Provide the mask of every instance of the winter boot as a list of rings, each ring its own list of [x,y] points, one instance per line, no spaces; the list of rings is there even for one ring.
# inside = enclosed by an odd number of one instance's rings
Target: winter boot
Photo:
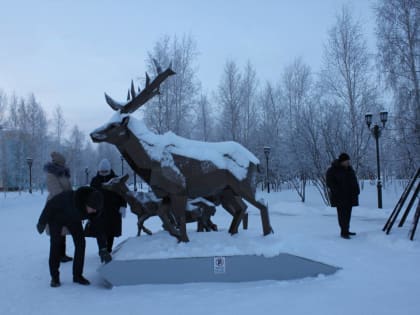
[[[341,233],[341,238],[346,239],[351,239],[349,235],[350,234],[345,233]]]
[[[82,285],[90,285],[90,282],[85,278],[81,275],[77,276],[73,276],[73,281],[74,283],[78,283]]]
[[[51,279],[50,286],[53,287],[59,287],[61,284],[59,278],[60,277],[54,277]]]
[[[72,261],[73,259],[73,258],[66,255],[65,255],[61,257],[60,258],[60,262],[64,263],[67,262]]]
[[[99,251],[99,255],[100,257],[101,263],[105,263],[105,264],[111,261],[112,260],[112,256],[111,255],[106,248],[104,248]]]

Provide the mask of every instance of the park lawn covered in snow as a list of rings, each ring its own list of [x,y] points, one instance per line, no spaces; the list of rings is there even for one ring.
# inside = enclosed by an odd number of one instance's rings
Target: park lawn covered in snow
[[[420,230],[413,241],[409,241],[407,234],[411,224],[411,215],[403,228],[394,227],[390,235],[383,233],[382,228],[401,194],[403,187],[390,185],[384,190],[384,210],[376,209],[376,187],[366,181],[360,197],[360,207],[354,208],[351,229],[358,234],[350,240],[340,239],[335,209],[326,207],[313,187],[308,188],[306,203],[301,203],[294,191],[288,190],[268,194],[261,192],[257,195],[267,200],[269,204],[271,223],[275,233],[263,238],[260,216],[255,208],[249,207],[249,229],[231,237],[227,232],[231,218],[220,206],[212,220],[219,226],[219,232],[195,233],[195,224],[188,224],[190,243],[180,244],[161,230],[161,223],[156,219],[147,220],[145,225],[155,233],[151,236],[142,235],[138,241],[139,247],[131,255],[138,257],[147,253],[161,257],[205,253],[225,255],[228,251],[234,253],[275,255],[280,252],[290,253],[343,268],[333,275],[289,281],[267,281],[236,283],[200,283],[172,285],[145,285],[105,288],[96,270],[100,266],[95,239],[87,239],[84,276],[92,282],[87,287],[72,283],[71,263],[62,264],[60,268],[62,286],[58,288],[49,288],[50,277],[48,267],[49,238],[36,232],[35,226],[46,198],[46,194],[10,193],[0,195],[0,246],[2,250],[0,261],[0,314],[227,314],[326,314],[418,314],[420,310],[418,294],[420,283]],[[136,234],[136,217],[129,212],[123,222],[123,236],[116,240],[116,244]],[[71,237],[67,237],[67,253],[72,255],[73,248]]]

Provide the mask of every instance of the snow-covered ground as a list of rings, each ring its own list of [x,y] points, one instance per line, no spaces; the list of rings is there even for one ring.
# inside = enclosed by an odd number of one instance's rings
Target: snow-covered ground
[[[155,256],[169,256],[175,253],[197,255],[204,253],[262,253],[269,255],[284,251],[343,268],[334,275],[290,281],[268,281],[237,283],[203,283],[172,285],[145,285],[118,287],[111,289],[104,288],[96,270],[100,264],[95,240],[88,238],[84,274],[93,284],[86,287],[72,283],[71,262],[60,266],[62,287],[50,289],[48,265],[49,238],[36,232],[35,225],[47,195],[38,194],[18,193],[0,194],[0,314],[201,314],[283,314],[382,314],[420,314],[419,288],[420,284],[420,228],[414,241],[409,241],[407,234],[411,224],[411,216],[403,228],[394,227],[390,236],[383,233],[382,228],[398,199],[403,188],[399,186],[386,187],[384,194],[384,210],[376,209],[376,187],[367,181],[360,197],[360,207],[354,209],[351,227],[358,234],[350,240],[340,239],[335,209],[326,207],[313,187],[309,187],[306,204],[300,203],[294,190],[268,194],[259,192],[259,196],[268,200],[274,234],[266,237],[261,236],[261,221],[255,208],[250,207],[249,229],[231,237],[227,232],[231,217],[219,207],[213,221],[219,226],[220,232],[196,233],[194,224],[189,224],[190,244],[179,244],[160,229],[160,221],[153,219],[146,221],[146,225],[156,233],[152,236],[142,235],[137,249],[130,255],[139,256],[151,253]],[[123,235],[116,243],[136,235],[136,217],[129,212],[123,222]],[[67,237],[68,253],[72,254],[73,248],[71,238]]]

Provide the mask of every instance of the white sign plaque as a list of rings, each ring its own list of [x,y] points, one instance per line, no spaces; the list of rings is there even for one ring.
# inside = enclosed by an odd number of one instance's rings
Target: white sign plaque
[[[221,256],[218,256],[214,257],[214,274],[221,274],[226,273],[226,262],[225,257]]]

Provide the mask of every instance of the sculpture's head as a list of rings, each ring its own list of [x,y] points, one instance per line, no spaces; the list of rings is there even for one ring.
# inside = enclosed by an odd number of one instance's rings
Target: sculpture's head
[[[105,93],[105,98],[107,103],[113,110],[118,112],[110,122],[94,130],[90,135],[94,143],[95,142],[106,142],[114,144],[118,144],[129,136],[128,126],[129,118],[128,114],[133,113],[153,97],[159,94],[160,85],[170,76],[176,74],[171,68],[171,64],[164,72],[155,60],[154,61],[158,75],[152,82],[146,72],[146,87],[142,90],[139,88],[135,90],[133,82],[131,82],[131,88],[128,93],[127,102],[117,102]]]
[[[128,180],[129,176],[128,174],[124,174],[126,175],[120,177],[116,177],[111,179],[107,182],[106,183],[102,183],[102,187],[107,190],[112,191],[113,191],[120,194],[126,191],[128,191],[128,187],[126,185],[126,181]]]
[[[130,117],[126,116],[119,120],[112,121],[94,130],[90,135],[92,141],[96,143],[105,142],[117,145],[127,139],[129,135],[128,124]]]

